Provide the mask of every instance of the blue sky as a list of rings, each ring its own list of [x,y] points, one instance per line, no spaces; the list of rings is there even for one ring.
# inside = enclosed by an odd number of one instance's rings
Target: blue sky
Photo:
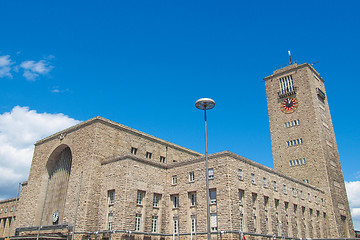
[[[272,167],[272,159],[265,90],[263,78],[271,74],[276,67],[288,64],[287,50],[291,50],[293,59],[300,63],[311,62],[324,79],[341,159],[344,177],[347,182],[360,182],[360,134],[357,90],[360,86],[358,70],[360,50],[360,27],[359,1],[154,1],[14,1],[0,2],[0,20],[2,24],[0,34],[0,114],[8,116],[18,106],[26,113],[52,114],[73,119],[68,124],[86,120],[98,115],[203,153],[203,113],[195,108],[195,101],[202,97],[212,97],[216,102],[216,106],[209,114],[209,153],[228,150],[268,166]],[[16,195],[16,185],[3,191],[0,196]],[[33,134],[31,140],[37,137],[44,137],[52,131],[38,135]],[[359,201],[354,206],[360,207]]]

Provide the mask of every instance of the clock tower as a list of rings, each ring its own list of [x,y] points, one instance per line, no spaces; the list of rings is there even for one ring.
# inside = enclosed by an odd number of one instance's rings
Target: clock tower
[[[264,79],[266,88],[273,158],[274,169],[319,188],[325,192],[327,198],[317,200],[326,205],[326,217],[330,225],[330,235],[341,237],[354,237],[353,225],[343,177],[336,141],[325,88],[324,81],[319,74],[310,64],[293,64],[275,71]]]

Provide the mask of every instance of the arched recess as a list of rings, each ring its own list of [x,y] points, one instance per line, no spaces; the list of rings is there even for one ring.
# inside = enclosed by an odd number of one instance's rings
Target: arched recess
[[[48,174],[48,183],[43,215],[43,225],[48,225],[63,224],[63,219],[64,207],[65,205],[68,186],[69,179],[71,171],[72,159],[72,154],[68,145],[62,144],[55,149],[50,156],[47,162],[46,167]]]

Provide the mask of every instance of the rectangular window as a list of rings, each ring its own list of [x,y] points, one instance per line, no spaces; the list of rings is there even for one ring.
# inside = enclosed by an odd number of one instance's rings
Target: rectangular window
[[[252,204],[253,208],[256,208],[256,206],[257,194],[256,193],[252,193]]]
[[[173,220],[174,230],[174,234],[177,234],[178,232],[179,226],[179,222],[177,218],[174,218]]]
[[[267,187],[267,180],[264,176],[263,178],[263,186],[266,187]]]
[[[243,231],[243,214],[241,214],[240,217],[240,230]]]
[[[196,231],[196,216],[195,215],[191,215],[191,233],[195,233]]]
[[[214,179],[214,172],[213,168],[209,168],[208,171],[208,178],[210,179]]]
[[[293,196],[296,196],[296,193],[295,188],[292,188],[292,192]]]
[[[308,201],[311,201],[310,194],[309,192],[308,195]]]
[[[141,214],[136,214],[135,229],[135,231],[140,231],[141,223]]]
[[[210,189],[210,204],[216,204],[216,189]]]
[[[153,203],[153,207],[159,207],[159,203],[161,195],[159,194],[154,194]]]
[[[255,174],[253,173],[251,173],[251,182],[252,184],[256,184],[255,179]]]
[[[295,88],[294,88],[292,75],[288,75],[290,76],[287,76],[280,78],[280,90],[281,94],[285,94],[290,92],[295,91]]]
[[[189,192],[190,206],[196,206],[196,193],[195,192],[191,192],[190,194]]]
[[[113,213],[111,212],[109,213],[108,214],[108,230],[112,230],[113,217]]]
[[[177,175],[173,175],[175,176],[172,176],[172,185],[176,185],[177,183]]]
[[[211,231],[213,232],[217,232],[218,228],[217,227],[217,214],[215,213],[211,213],[210,218]]]
[[[137,194],[137,205],[142,205],[143,204],[143,200],[144,192],[142,191],[138,191]]]
[[[256,215],[253,216],[254,226],[254,232],[256,232],[257,226]]]
[[[194,172],[189,172],[189,180],[190,182],[194,182],[195,179]]]
[[[244,190],[239,190],[239,204],[242,205],[243,204],[244,196]]]
[[[152,153],[150,152],[146,152],[146,158],[151,159],[152,155]]]
[[[264,209],[267,210],[268,208],[268,202],[269,198],[270,197],[264,196]]]
[[[157,232],[157,228],[158,216],[152,216],[152,232]]]
[[[285,184],[283,186],[284,190],[284,194],[287,194],[287,188]]]
[[[137,154],[137,148],[132,147],[131,149],[131,153],[135,155]]]
[[[172,195],[171,198],[173,204],[173,208],[178,208],[179,206],[179,195]]]
[[[243,173],[242,169],[238,169],[238,178],[241,180],[243,180]]]
[[[306,160],[307,159],[303,158],[303,164],[306,164]]]
[[[277,191],[277,185],[276,181],[273,181],[273,186],[275,191]]]
[[[110,205],[114,204],[115,198],[115,190],[108,190],[108,204]]]
[[[165,159],[166,159],[164,156],[160,156],[160,162],[165,163]]]
[[[300,191],[300,196],[302,200],[303,198],[303,191]]]
[[[277,211],[279,204],[279,200],[277,199],[275,199],[275,208]]]

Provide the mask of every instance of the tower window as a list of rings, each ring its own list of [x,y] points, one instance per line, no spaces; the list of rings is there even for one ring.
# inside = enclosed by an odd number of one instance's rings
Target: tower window
[[[140,231],[141,218],[141,214],[136,214],[135,229],[135,231]]]
[[[146,152],[146,158],[151,159],[152,155],[152,153],[150,152]]]
[[[166,159],[164,156],[160,156],[160,162],[165,163],[165,159]]]
[[[108,193],[108,204],[110,205],[114,204],[115,198],[115,190],[109,190]]]
[[[243,173],[242,169],[238,169],[238,178],[241,180],[243,180]]]
[[[252,184],[256,184],[255,178],[255,174],[253,173],[251,173],[251,182]]]
[[[193,193],[189,193],[190,202],[190,206],[196,206],[196,192],[191,192]]]
[[[286,76],[282,78],[280,78],[280,91],[281,95],[295,91],[295,89],[293,85],[293,80],[292,75],[288,75],[290,76]]]
[[[172,195],[171,197],[173,205],[173,208],[178,208],[179,206],[179,195]]]

